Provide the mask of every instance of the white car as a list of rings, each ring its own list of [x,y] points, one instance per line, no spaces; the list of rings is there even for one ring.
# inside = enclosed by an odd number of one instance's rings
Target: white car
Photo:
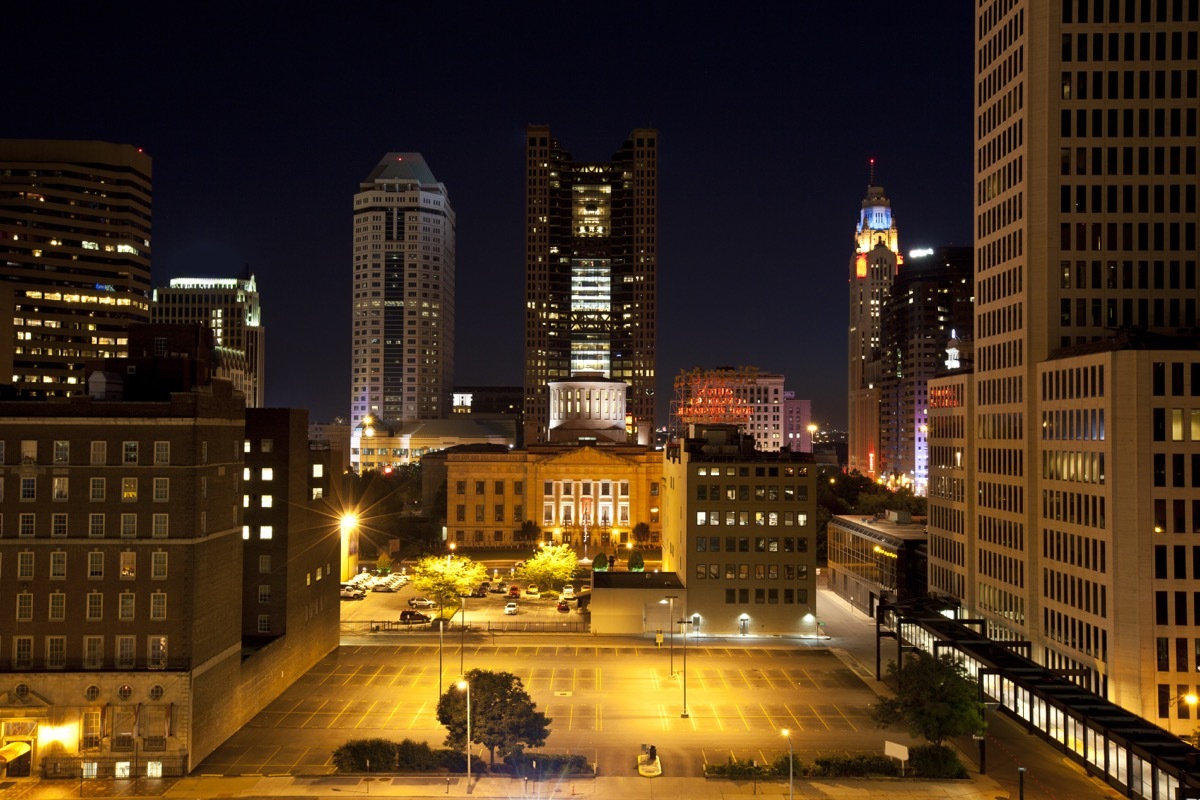
[[[559,596],[563,599],[572,599],[575,597],[574,586],[569,584],[564,586]]]
[[[504,615],[514,615],[518,614],[519,608],[517,602],[508,602],[504,608]]]
[[[408,605],[412,608],[434,608],[437,604],[432,600],[423,596],[419,596],[408,599]]]

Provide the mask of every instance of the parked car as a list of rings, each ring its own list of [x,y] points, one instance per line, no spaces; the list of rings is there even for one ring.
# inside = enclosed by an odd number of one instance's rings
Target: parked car
[[[565,599],[570,599],[574,598],[575,594],[573,585],[568,584],[563,587],[560,596]]]
[[[340,590],[340,595],[341,599],[361,600],[365,598],[365,592],[361,589],[354,586],[342,586]]]
[[[525,594],[532,596],[539,596],[540,592],[539,588],[535,585],[531,584],[526,587]]]
[[[395,585],[391,583],[378,583],[372,586],[372,592],[396,592],[397,590]]]
[[[401,612],[400,621],[406,623],[425,623],[430,621],[430,617],[418,611],[406,609]]]
[[[491,590],[491,585],[490,581],[484,581],[480,584],[480,588],[484,590],[485,592]]]
[[[518,569],[524,566],[525,562],[524,560],[519,560],[514,562],[513,567],[514,569]]]
[[[432,600],[423,596],[417,596],[409,599],[407,604],[412,608],[434,608],[437,604]]]
[[[517,602],[510,602],[506,604],[503,614],[508,615],[514,615],[518,614],[519,608]]]
[[[508,597],[513,598],[519,598],[521,595],[521,590],[519,586],[514,584],[508,588]]]
[[[507,584],[503,582],[500,582],[491,586],[489,590],[490,593],[499,594],[504,594],[508,592],[508,588]]]
[[[560,612],[565,612],[569,613],[570,609],[569,604],[567,600],[560,600],[556,606],[556,610]]]

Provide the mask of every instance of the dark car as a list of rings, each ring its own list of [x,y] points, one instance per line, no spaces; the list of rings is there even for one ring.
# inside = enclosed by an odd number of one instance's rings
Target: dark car
[[[570,612],[570,607],[568,601],[564,600],[560,600],[556,606],[556,610],[560,612]]]
[[[400,621],[406,623],[426,623],[430,621],[430,617],[427,615],[418,611],[405,609],[401,612]]]
[[[489,592],[495,594],[506,594],[508,591],[508,587],[506,583],[502,582],[493,585],[489,588]]]

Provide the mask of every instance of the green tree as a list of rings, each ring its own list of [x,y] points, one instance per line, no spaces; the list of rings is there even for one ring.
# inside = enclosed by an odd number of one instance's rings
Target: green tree
[[[519,534],[519,541],[532,543],[540,540],[542,535],[540,527],[532,520],[525,520],[522,524]]]
[[[600,552],[594,560],[592,566],[593,572],[607,572],[609,569],[609,562],[605,552]]]
[[[449,556],[427,556],[420,559],[409,572],[412,584],[418,593],[426,595],[437,602],[443,609],[447,603],[457,604],[460,597],[468,593],[487,578],[487,571],[485,566],[468,558],[451,555]]]
[[[905,723],[911,733],[940,747],[946,738],[983,732],[983,705],[979,702],[977,684],[967,673],[964,667],[947,654],[936,657],[928,653],[918,651],[906,658],[899,668],[894,661],[889,663],[888,672],[896,678],[898,687],[895,697],[882,698],[872,714],[880,728],[899,723]]]
[[[639,543],[648,543],[651,537],[651,533],[650,526],[644,522],[637,522],[632,530],[632,534],[635,541]]]
[[[519,580],[555,590],[561,589],[564,584],[570,581],[578,564],[578,558],[574,550],[567,544],[541,548],[518,569],[517,574]]]
[[[630,572],[644,572],[645,567],[643,555],[640,551],[634,550],[628,558],[627,567]]]
[[[467,672],[465,679],[470,687],[472,743],[482,744],[489,749],[490,763],[494,767],[497,748],[503,757],[520,753],[526,747],[543,746],[549,734],[550,718],[538,710],[519,678],[509,672],[494,672],[475,669]],[[466,744],[466,692],[453,685],[438,701],[437,718],[448,730],[445,745],[461,750]]]
[[[385,554],[380,554],[376,562],[376,569],[381,574],[389,574],[392,568],[392,561],[389,555]]]

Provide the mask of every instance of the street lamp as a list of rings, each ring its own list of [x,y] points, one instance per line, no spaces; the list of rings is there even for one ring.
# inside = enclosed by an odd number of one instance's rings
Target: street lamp
[[[676,623],[673,611],[673,603],[678,597],[674,595],[667,595],[660,603],[669,603],[669,618],[672,624],[669,634],[670,670],[669,677],[673,678],[676,674],[673,665],[673,642],[674,626]]]
[[[457,683],[457,687],[466,692],[466,739],[465,746],[467,783],[466,788],[466,793],[471,794],[471,711],[470,688],[469,682],[464,678]]]
[[[810,423],[807,427],[810,437],[810,452],[815,453],[815,434],[819,427],[815,424]]]
[[[465,650],[466,610],[466,596],[460,597],[462,616],[460,627],[460,674],[465,674],[464,664]]]
[[[791,739],[789,730],[785,728],[782,731],[782,735],[787,739],[789,750],[789,800],[793,800],[793,769],[794,761],[793,744]]]
[[[688,718],[689,716],[687,701],[687,684],[686,669],[687,637],[688,629],[686,626],[683,631],[683,668],[682,677],[683,699],[683,709],[681,714],[681,718]],[[690,625],[691,620],[685,613],[684,618],[679,621],[682,623],[686,623]]]

